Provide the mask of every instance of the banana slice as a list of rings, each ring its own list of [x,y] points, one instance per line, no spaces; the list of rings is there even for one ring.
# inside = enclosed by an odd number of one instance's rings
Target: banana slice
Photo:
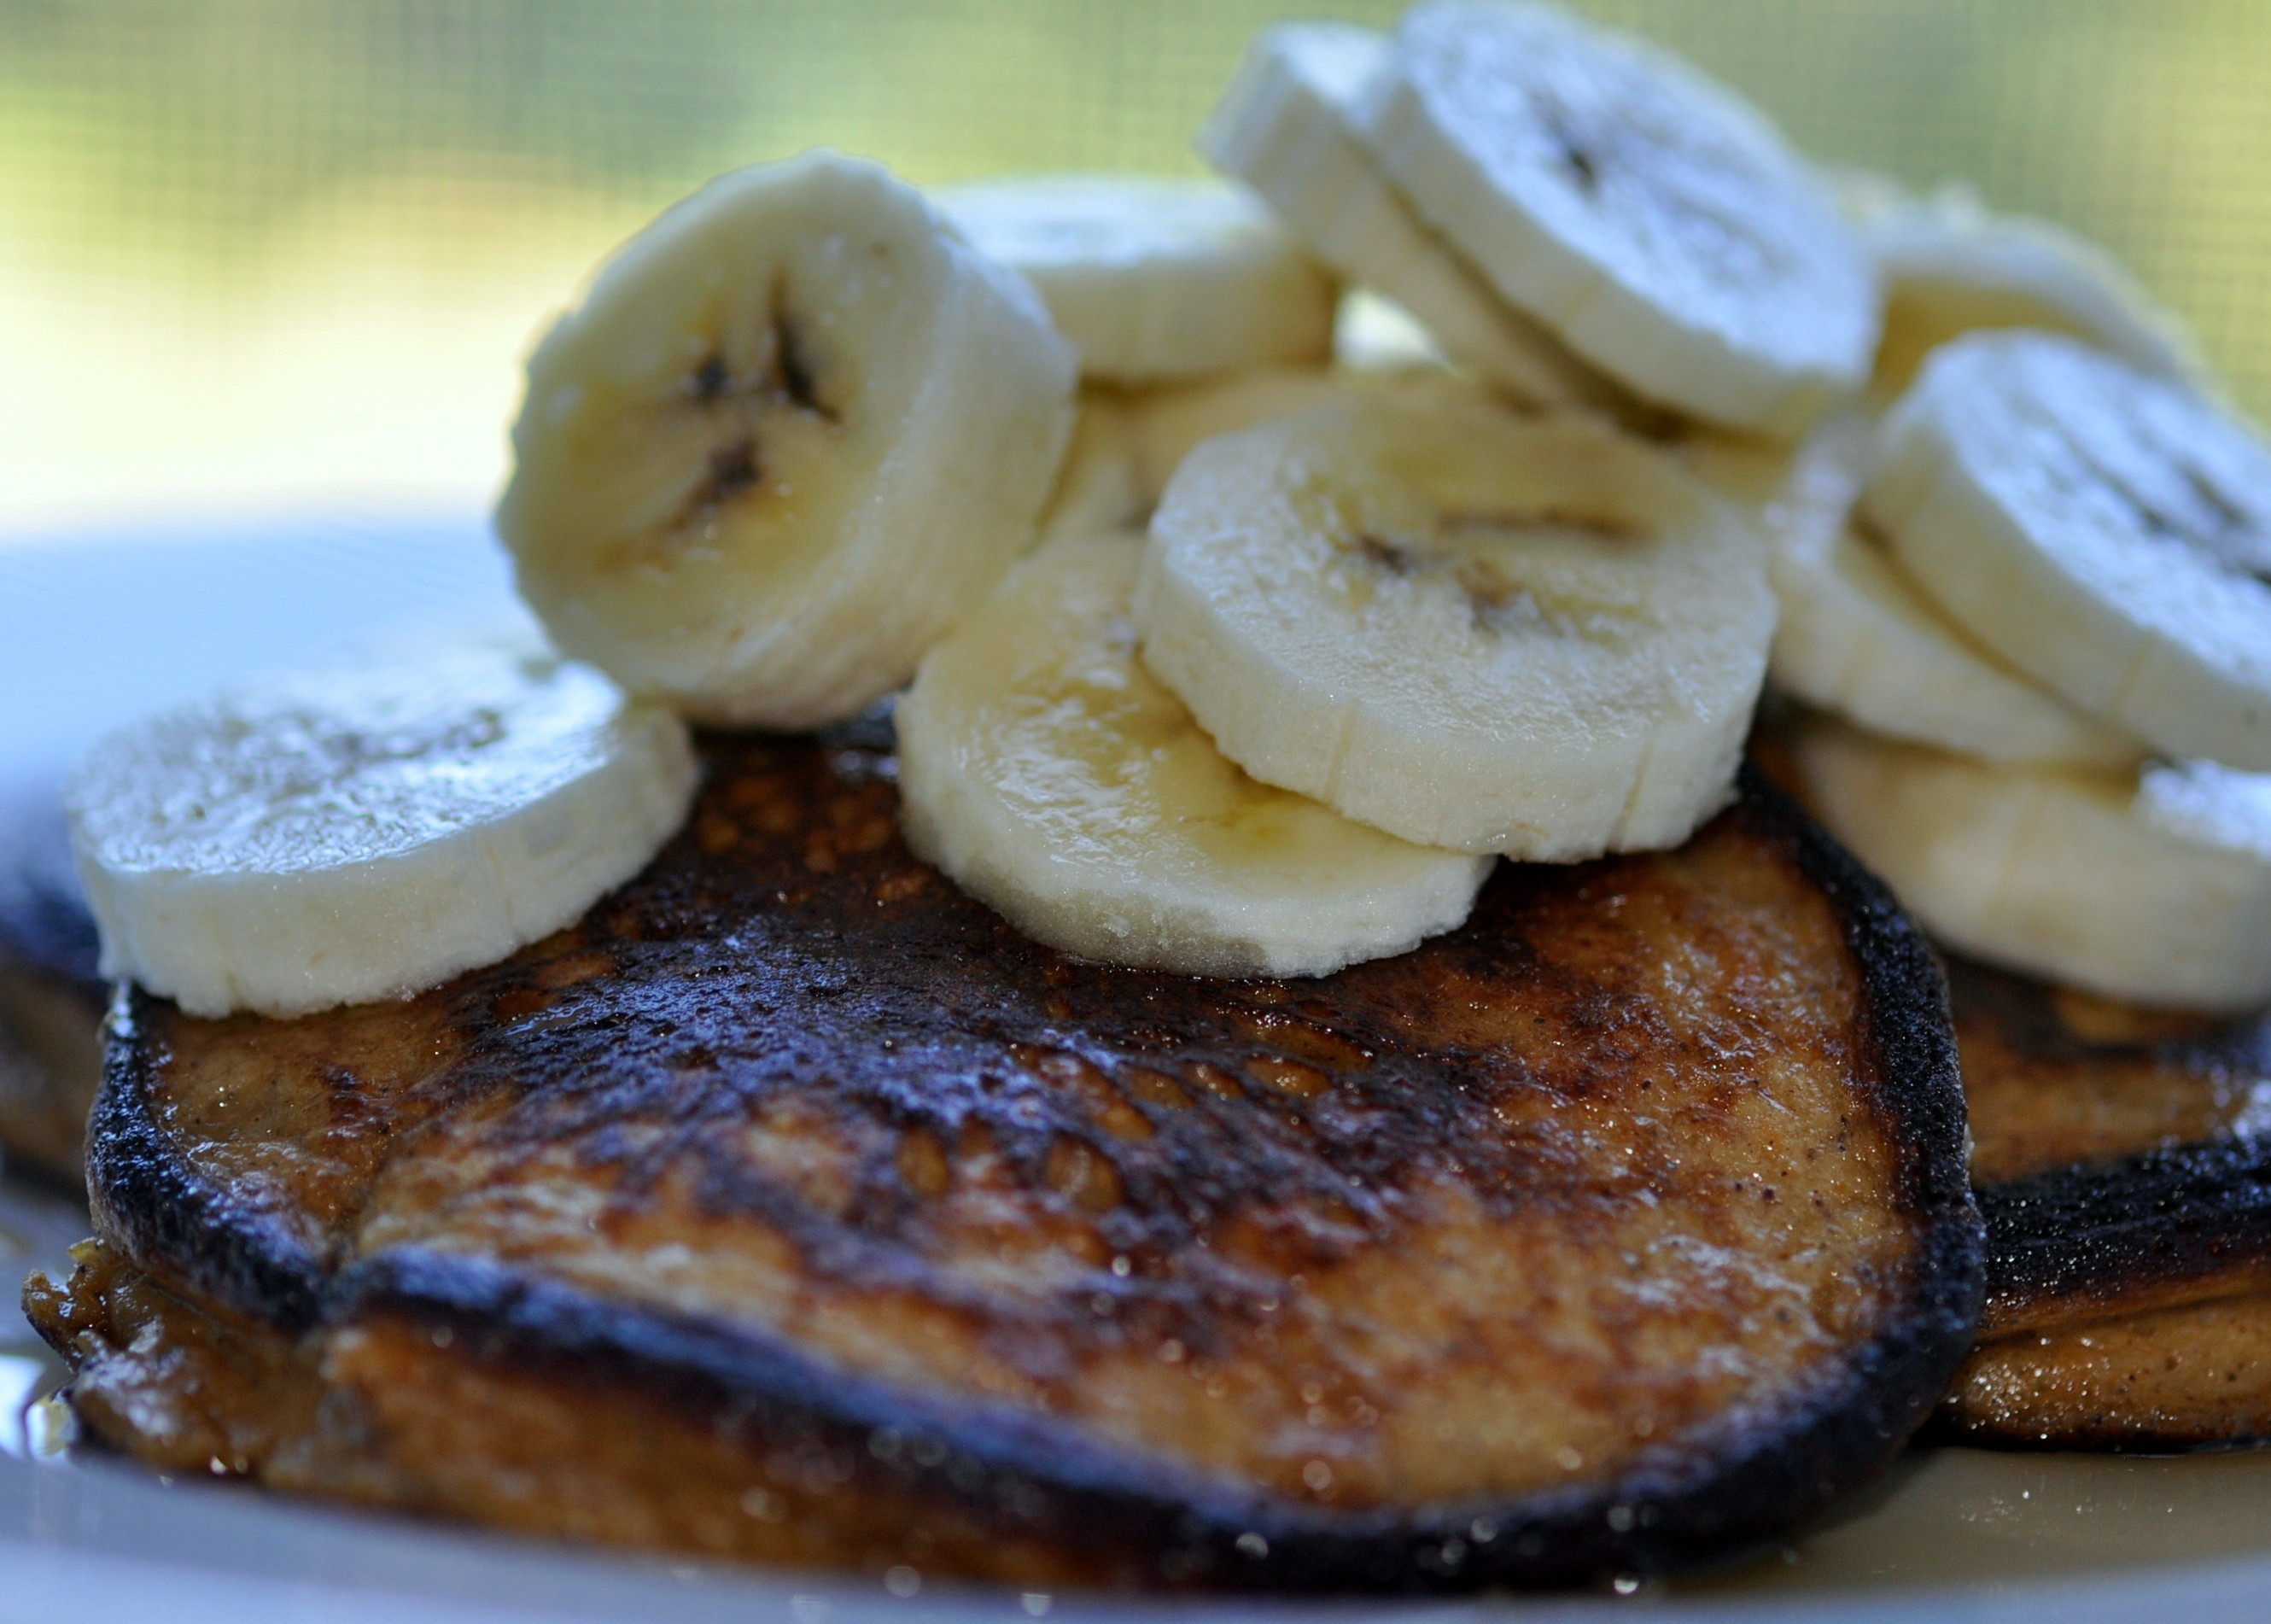
[[[1139,479],[1147,512],[1158,503],[1181,462],[1203,442],[1322,407],[1370,399],[1471,406],[1478,411],[1492,412],[1493,404],[1476,385],[1438,364],[1408,363],[1375,366],[1344,365],[1328,370],[1311,369],[1262,369],[1215,382],[1147,392],[1131,404],[1130,414]]]
[[[2147,753],[2135,739],[2081,715],[2020,675],[1951,623],[1916,591],[1876,543],[1849,526],[1827,534],[1793,536],[1773,554],[1768,569],[1780,608],[1768,674],[1782,689],[1886,734],[1997,761],[2133,769]]]
[[[1262,369],[1218,381],[1150,392],[1135,404],[1130,413],[1139,485],[1150,504],[1156,505],[1176,469],[1193,449],[1207,440],[1353,398],[1357,386],[1344,371],[1316,369]]]
[[[2195,383],[2205,376],[2182,324],[2098,246],[2048,221],[1990,213],[1969,190],[1950,185],[1924,201],[1880,208],[1861,227],[1862,241],[1878,267],[1885,292],[1884,329],[1872,382],[1888,399],[1906,389],[1928,351],[1969,330],[2022,327],[2061,332],[2114,354],[2145,371]]]
[[[1125,399],[1115,392],[1091,390],[1082,395],[1076,425],[1054,494],[1040,522],[1041,541],[1066,534],[1095,534],[1141,528],[1156,497],[1144,489],[1136,413]]]
[[[1294,23],[1266,28],[1252,39],[1232,83],[1197,138],[1198,150],[1219,170],[1249,184],[1330,266],[1404,305],[1435,334],[1449,354],[1524,401],[1540,405],[1610,404],[1619,391],[1537,322],[1505,303],[1392,190],[1353,129],[1353,108],[1363,87],[1388,56],[1387,38],[1374,30],[1339,23]]]
[[[1103,961],[1208,975],[1312,975],[1403,950],[1465,920],[1491,860],[1412,846],[1246,776],[1215,749],[1183,706],[1138,664],[1127,608],[1143,548],[1136,536],[1064,535],[1043,545],[961,629],[931,652],[897,711],[903,816],[912,846],[1039,942]]]
[[[1206,442],[1182,462],[1154,517],[1134,609],[1147,665],[1183,699],[1224,752],[1249,772],[1416,843],[1545,860],[1574,860],[1612,850],[1674,846],[1725,801],[1764,666],[1775,614],[1760,540],[1671,458],[1587,421],[1530,421],[1466,402],[1364,399]]]
[[[1771,545],[1768,568],[1779,609],[1768,673],[1781,689],[1883,733],[1994,759],[2132,768],[2146,753],[2132,737],[2080,715],[1980,647],[1917,592],[1875,541],[1848,525],[1865,469],[1874,424],[1868,412],[1850,405],[1835,410],[1794,450],[1704,431],[1678,447],[1684,462],[1712,488],[1748,512]]]
[[[851,715],[908,680],[922,652],[979,600],[1031,542],[1070,425],[1073,360],[1028,287],[971,249],[912,190],[877,166],[822,152],[725,176],[667,212],[621,250],[534,352],[513,441],[518,464],[495,517],[524,593],[561,648],[704,721],[797,729]]]
[[[697,772],[684,725],[662,707],[630,701],[603,675],[522,638],[413,648],[390,658],[270,681],[157,717],[106,737],[78,764],[66,790],[75,854],[101,935],[103,974],[132,979],[201,1017],[246,1009],[279,1017],[411,993],[496,959],[576,920],[596,898],[640,869],[685,818]]]
[[[1872,738],[1827,725],[1796,741],[1796,759],[1816,812],[1936,935],[1969,953],[2118,998],[2215,1010],[2247,1010],[2271,998],[2271,778],[2205,764],[2149,766],[2140,775],[1989,764]]]
[[[1981,643],[2084,712],[2115,723],[2173,758],[2204,757],[2255,771],[2271,768],[2271,449],[2196,394],[2062,336],[2024,331],[1971,333],[1938,348],[1882,426],[1864,508],[1915,582]]]
[[[1331,280],[1250,194],[1217,182],[1158,176],[1099,175],[1039,176],[958,185],[935,193],[940,206],[985,254],[1023,272],[1039,290],[1058,327],[1077,347],[1083,377],[1129,384],[1181,379],[1270,364],[1322,364],[1330,349],[1336,294]]]
[[[1705,421],[1783,437],[1797,433],[1866,378],[1879,332],[1873,272],[1820,183],[1761,115],[1696,71],[1627,36],[1597,29],[1558,8],[1496,0],[1425,0],[1402,14],[1388,70],[1366,84],[1356,111],[1369,145],[1418,213],[1463,252],[1507,301],[1537,318],[1582,359],[1642,396]]]
[[[1365,369],[1448,367],[1448,358],[1431,331],[1405,308],[1374,291],[1356,287],[1344,294],[1336,321],[1332,362],[1337,367]]]

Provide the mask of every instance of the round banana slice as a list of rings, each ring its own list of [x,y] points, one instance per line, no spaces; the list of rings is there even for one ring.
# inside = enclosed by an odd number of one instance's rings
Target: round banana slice
[[[1355,387],[1346,373],[1337,369],[1260,369],[1225,379],[1149,392],[1133,404],[1130,413],[1139,484],[1150,503],[1156,505],[1178,466],[1194,448],[1210,439],[1352,398]]]
[[[877,166],[819,152],[725,176],[666,212],[619,251],[531,357],[525,402],[512,433],[517,464],[495,518],[524,594],[562,649],[705,722],[798,729],[853,714],[908,680],[922,652],[979,600],[1031,542],[1070,425],[1074,361],[1030,287],[967,246],[915,193]]]
[[[1065,535],[1044,544],[960,629],[932,652],[897,710],[903,816],[912,848],[1041,942],[1102,961],[1208,975],[1312,975],[1404,950],[1464,920],[1491,860],[1414,846],[1346,819],[1312,801],[1254,781],[1218,754],[1179,701],[1137,663],[1128,607],[1143,545],[1132,535]]]
[[[2118,998],[2221,1011],[2247,1010],[2271,1000],[2271,778],[2206,764],[2148,766],[2141,775],[1992,764],[1882,741],[1829,724],[1802,734],[1793,748],[1815,811],[1937,935],[1968,953]]]
[[[1881,427],[1864,508],[1917,585],[1984,645],[2084,712],[2112,722],[2171,757],[2205,757],[2252,771],[2271,770],[2271,449],[2197,394],[2060,335],[2022,331],[1971,333],[1938,348]]]
[[[1060,331],[1076,346],[1084,377],[1130,384],[1188,378],[1267,364],[1322,364],[1330,350],[1336,291],[1329,278],[1251,194],[1218,182],[1159,176],[1098,175],[1038,176],[959,185],[935,193],[940,206],[985,254],[1024,273],[1039,292]]]
[[[1866,378],[1879,332],[1874,272],[1821,183],[1760,113],[1694,71],[1627,36],[1597,29],[1557,7],[1500,0],[1424,0],[1401,16],[1388,70],[1366,83],[1356,115],[1386,171],[1424,218],[1456,246],[1508,301],[1538,319],[1585,361],[1641,396],[1701,420],[1780,436],[1795,434]]]
[[[1134,609],[1148,667],[1184,700],[1225,754],[1249,772],[1416,843],[1547,861],[1675,845],[1725,801],[1764,668],[1775,611],[1760,540],[1668,457],[1589,421],[1528,420],[1469,403],[1366,398],[1206,442],[1182,462],[1154,517]]]
[[[1969,330],[2022,327],[2061,332],[2108,351],[2148,372],[2197,382],[2203,375],[2181,323],[2161,306],[2106,252],[2084,238],[2044,220],[1990,213],[1969,190],[1950,186],[1922,202],[1881,209],[1861,226],[1861,240],[1877,265],[1885,293],[1884,324],[1873,382],[1888,399],[1906,389],[1928,351]]]
[[[1158,503],[1183,459],[1203,442],[1322,407],[1373,399],[1472,405],[1478,410],[1491,411],[1492,402],[1475,384],[1437,364],[1408,363],[1380,366],[1343,366],[1333,369],[1261,369],[1223,380],[1147,392],[1131,403],[1130,414],[1139,479],[1147,512]]]
[[[2133,738],[2082,716],[2014,672],[1954,625],[1917,592],[1875,542],[1849,526],[1821,535],[1793,536],[1770,556],[1769,574],[1780,607],[1768,673],[1782,689],[1886,734],[1998,761],[2133,769],[2147,753]]]
[[[1076,425],[1054,492],[1039,524],[1042,542],[1063,534],[1092,534],[1141,528],[1156,498],[1144,488],[1136,424],[1138,414],[1116,391],[1090,391],[1082,393]]]
[[[521,638],[416,647],[388,658],[270,681],[161,715],[106,737],[78,764],[66,790],[74,851],[101,936],[103,973],[130,978],[200,1017],[247,1009],[279,1017],[411,993],[488,963],[574,921],[601,895],[640,869],[685,818],[697,772],[684,725],[662,707],[630,701],[602,674]]]
[[[1321,257],[1350,279],[1376,289],[1409,309],[1438,338],[1448,354],[1523,400],[1539,405],[1609,404],[1619,391],[1537,322],[1508,304],[1440,237],[1425,226],[1389,184],[1353,127],[1353,108],[1363,87],[1388,57],[1386,36],[1355,25],[1316,21],[1267,27],[1252,39],[1232,83],[1197,138],[1198,150],[1218,169],[1250,185]]]

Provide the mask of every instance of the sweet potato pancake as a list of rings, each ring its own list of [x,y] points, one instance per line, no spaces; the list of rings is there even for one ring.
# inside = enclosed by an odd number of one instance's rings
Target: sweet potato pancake
[[[1969,1345],[1983,1274],[1944,987],[1928,952],[1879,888],[1762,783],[1676,853],[1499,871],[1467,926],[1411,953],[1313,981],[1214,981],[1077,963],[1031,942],[914,860],[899,841],[887,734],[711,742],[707,786],[684,834],[576,928],[412,1001],[301,1018],[196,1020],[143,995],[121,1003],[89,1152],[99,1238],[70,1285],[34,1284],[30,1311],[79,1370],[75,1402],[94,1435],[153,1464],[586,1540],[1023,1582],[1399,1588],[1557,1583],[1666,1568],[1739,1547],[1875,1473],[1932,1406]]]
[[[1973,1173],[1990,1234],[1990,1288],[1979,1349],[1966,1367],[1943,1416],[1957,1435],[1977,1442],[2153,1450],[2237,1444],[2271,1435],[2271,1016],[2228,1023],[2117,1004],[1957,961],[1950,972],[1975,1143]]]

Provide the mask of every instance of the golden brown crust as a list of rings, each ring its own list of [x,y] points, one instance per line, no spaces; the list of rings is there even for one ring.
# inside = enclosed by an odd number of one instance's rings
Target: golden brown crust
[[[914,860],[897,840],[889,754],[873,741],[713,743],[711,780],[685,836],[579,927],[406,1004],[279,1022],[197,1022],[146,999],[128,1009],[98,1116],[93,1186],[104,1233],[142,1271],[309,1346],[327,1392],[353,1394],[390,1500],[566,1531],[558,1509],[512,1521],[490,1490],[513,1473],[451,1455],[432,1393],[488,1382],[587,1412],[637,1392],[704,1435],[735,1414],[752,1428],[736,1491],[786,1492],[754,1471],[782,1435],[853,1463],[841,1517],[807,1505],[797,1522],[831,1551],[867,1550],[918,1504],[946,1569],[1043,1577],[1075,1568],[1156,1582],[1414,1584],[1561,1582],[1612,1567],[1656,1568],[1757,1535],[1874,1469],[1929,1404],[1966,1341],[1979,1278],[1948,1032],[1937,972],[1882,894],[1761,786],[1679,853],[1500,874],[1467,927],[1404,957],[1307,983],[1204,981],[1076,963],[1025,941]],[[708,1536],[628,1508],[598,1536],[703,1546]],[[874,1440],[916,1441],[885,1462]]]
[[[2103,1163],[2222,1136],[2241,1121],[2259,1091],[2271,1083],[2271,1015],[2235,1021],[2120,1003],[1954,957],[1947,969],[1970,1108],[1974,1180],[1985,1188],[2084,1163]]]
[[[1996,1445],[2157,1453],[2252,1445],[2271,1437],[2271,1294],[2258,1294],[2064,1324],[1995,1340],[1980,1347],[1962,1370],[1945,1407],[1943,1431],[1958,1439]]]
[[[2261,1434],[2263,1399],[2245,1362],[2254,1356],[2271,1280],[2271,1148],[2251,1119],[2271,1088],[2271,1016],[2230,1021],[2129,1007],[1956,960],[1949,974],[1975,1138],[1974,1175],[1989,1232],[1989,1292],[1978,1349],[1941,1413],[1943,1430],[1970,1441],[2029,1447],[2153,1449],[2228,1446]]]

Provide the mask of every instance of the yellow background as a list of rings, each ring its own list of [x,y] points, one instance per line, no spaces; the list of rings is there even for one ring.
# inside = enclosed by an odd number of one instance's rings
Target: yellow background
[[[1061,167],[1195,171],[1188,143],[1254,27],[1275,17],[1329,13],[1386,22],[1392,4],[1291,8],[1239,0],[837,0],[837,4],[606,3],[602,0],[0,0],[0,537],[88,524],[318,505],[458,507],[486,501],[501,476],[520,351],[593,260],[661,205],[719,170],[823,142],[882,158],[919,182]],[[1967,176],[1994,206],[2044,213],[2101,238],[2192,323],[2242,405],[2271,411],[2271,4],[2250,0],[1603,0],[1582,8],[1674,46],[1758,100],[1814,156],[1884,168],[1916,184]]]

